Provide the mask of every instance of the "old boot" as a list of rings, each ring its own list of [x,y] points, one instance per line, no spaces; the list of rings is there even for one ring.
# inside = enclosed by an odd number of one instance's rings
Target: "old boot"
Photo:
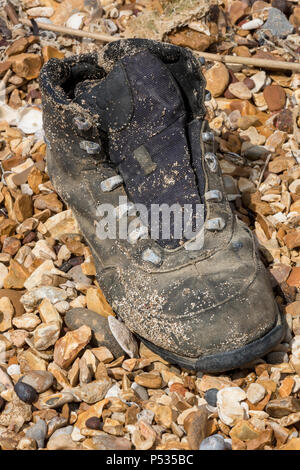
[[[169,361],[186,368],[214,372],[235,368],[264,355],[280,342],[284,334],[283,322],[276,305],[266,270],[260,260],[251,232],[234,214],[225,194],[212,133],[205,119],[205,86],[200,63],[190,51],[171,45],[148,40],[133,39],[117,41],[108,45],[98,54],[76,56],[60,61],[52,58],[42,69],[41,78],[45,132],[48,143],[47,163],[50,176],[57,191],[72,210],[93,253],[100,286],[117,315],[149,348]],[[185,208],[190,210],[184,230],[178,237],[178,216],[185,212]],[[166,234],[166,219],[160,210],[158,214],[152,209],[164,205],[170,223]]]

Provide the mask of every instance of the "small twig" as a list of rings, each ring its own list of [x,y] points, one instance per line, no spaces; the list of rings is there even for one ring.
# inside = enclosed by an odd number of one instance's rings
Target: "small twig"
[[[299,61],[299,53],[296,52],[292,50],[292,48],[288,45],[286,41],[285,40],[283,51],[286,52],[286,51],[291,55],[298,61]],[[277,47],[278,45],[278,41],[276,41]]]
[[[298,63],[282,61],[277,60],[263,59],[244,57],[224,55],[215,54],[203,52],[199,52],[193,51],[197,55],[203,57],[209,61],[217,61],[225,63],[236,64],[240,64],[257,67],[258,68],[275,69],[279,69],[300,72],[300,64]]]
[[[76,36],[78,37],[89,38],[99,40],[103,42],[111,42],[117,40],[121,38],[116,38],[103,33],[93,33],[81,30],[71,29],[73,28],[68,28],[51,24],[36,21],[36,23],[39,29],[51,31],[66,35]],[[18,21],[25,25],[32,26],[31,21],[25,19],[21,19]]]
[[[39,35],[39,29],[37,24],[35,20],[33,18],[31,19],[32,33],[33,35],[38,37]]]
[[[271,152],[267,157],[263,168],[262,170],[258,181],[257,187],[258,191],[261,184],[264,174],[269,163],[271,156]]]

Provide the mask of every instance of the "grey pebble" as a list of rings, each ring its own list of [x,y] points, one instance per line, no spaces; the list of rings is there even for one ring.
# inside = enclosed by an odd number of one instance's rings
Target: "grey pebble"
[[[68,275],[70,275],[73,281],[74,281],[77,283],[87,285],[91,285],[93,281],[82,272],[81,265],[76,265],[78,266],[75,266],[68,271]]]
[[[271,32],[272,36],[277,37],[283,38],[287,36],[293,32],[294,28],[291,23],[287,20],[286,16],[277,8],[271,8],[269,11],[268,18],[264,25],[260,28],[263,30],[267,30]]]
[[[251,160],[257,160],[263,158],[268,152],[268,151],[265,147],[257,145],[251,145],[250,143],[249,147],[246,147],[243,153],[244,156]]]
[[[287,353],[282,351],[272,351],[274,352],[270,352],[266,357],[266,359],[268,364],[278,364],[289,361],[289,358]]]
[[[199,450],[229,450],[229,443],[225,442],[224,438],[220,435],[216,434],[206,438],[202,441],[200,445]]]
[[[214,388],[208,389],[205,393],[204,397],[208,404],[209,405],[213,407],[216,407],[217,405],[217,397],[218,389]]]
[[[134,336],[124,323],[112,316],[108,316],[108,322],[111,332],[123,350],[128,354],[130,358],[138,357],[138,345],[136,340]]]
[[[226,450],[232,450],[232,439],[228,438],[224,439],[224,441],[226,446]]]
[[[39,419],[37,423],[30,427],[26,432],[26,437],[34,439],[37,442],[38,448],[44,448],[45,440],[45,438],[47,434],[47,425],[45,421],[41,419]]]
[[[142,400],[148,400],[149,398],[148,392],[147,391],[144,387],[140,385],[135,382],[133,382],[131,386],[131,387],[139,398]]]

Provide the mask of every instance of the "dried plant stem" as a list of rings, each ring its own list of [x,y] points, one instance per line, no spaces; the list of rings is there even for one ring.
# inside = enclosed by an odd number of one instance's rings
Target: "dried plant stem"
[[[51,31],[56,32],[62,34],[80,37],[87,38],[95,39],[104,42],[111,42],[117,40],[121,38],[115,38],[107,34],[101,33],[93,33],[81,30],[78,30],[57,25],[40,22],[36,22],[39,29]],[[19,21],[25,25],[32,26],[31,21],[23,19]]]
[[[262,59],[245,57],[234,56],[215,54],[203,52],[196,52],[194,51],[196,55],[203,57],[209,61],[217,61],[225,63],[236,64],[240,64],[257,67],[258,68],[271,69],[275,69],[294,71],[300,72],[300,64],[298,63],[290,62],[275,60]]]
[[[261,185],[264,174],[271,158],[271,153],[269,154],[268,155],[266,159],[262,170],[257,184],[257,189],[259,189],[260,185]]]

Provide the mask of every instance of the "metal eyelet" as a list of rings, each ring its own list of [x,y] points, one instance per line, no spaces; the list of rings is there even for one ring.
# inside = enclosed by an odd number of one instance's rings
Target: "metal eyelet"
[[[99,153],[101,149],[101,145],[98,143],[90,141],[81,141],[79,145],[81,149],[85,150],[87,153],[92,155],[97,154]]]
[[[78,116],[74,117],[73,121],[77,128],[82,131],[86,131],[90,129],[92,125],[87,119],[81,116]]]
[[[128,203],[121,204],[114,209],[114,216],[119,220],[126,214],[130,216],[135,214],[135,207],[133,203],[132,202],[128,202]]]
[[[240,241],[234,241],[236,242],[232,242],[232,247],[233,251],[237,252],[238,251],[243,248],[243,243]]]
[[[100,187],[103,193],[104,192],[109,192],[113,190],[119,186],[123,183],[123,179],[120,175],[116,175],[105,180],[100,183]]]
[[[209,190],[211,191],[207,191],[204,195],[206,201],[209,202],[221,202],[223,198],[223,195],[221,191],[217,190]]]
[[[217,171],[218,167],[218,162],[217,158],[215,154],[211,152],[207,152],[204,157],[205,161],[211,172],[215,173]]]
[[[214,133],[211,131],[207,131],[202,133],[202,138],[203,142],[208,143],[213,142],[214,140]]]
[[[51,149],[51,144],[48,138],[44,137],[44,140],[49,149]]]
[[[219,231],[223,230],[226,224],[224,219],[220,217],[212,219],[211,219],[206,222],[205,224],[205,228],[209,231]]]
[[[140,226],[131,231],[128,235],[128,242],[132,244],[136,243],[139,239],[144,238],[148,238],[148,229],[146,226],[142,225],[140,225]]]
[[[160,265],[162,260],[162,258],[151,249],[149,248],[147,248],[142,254],[142,259],[145,261],[155,265]]]
[[[210,101],[212,99],[212,95],[211,94],[207,89],[205,92],[205,96],[204,100],[206,101]]]
[[[193,66],[191,61],[189,60],[188,59],[186,64],[189,71],[192,71],[193,70]]]

